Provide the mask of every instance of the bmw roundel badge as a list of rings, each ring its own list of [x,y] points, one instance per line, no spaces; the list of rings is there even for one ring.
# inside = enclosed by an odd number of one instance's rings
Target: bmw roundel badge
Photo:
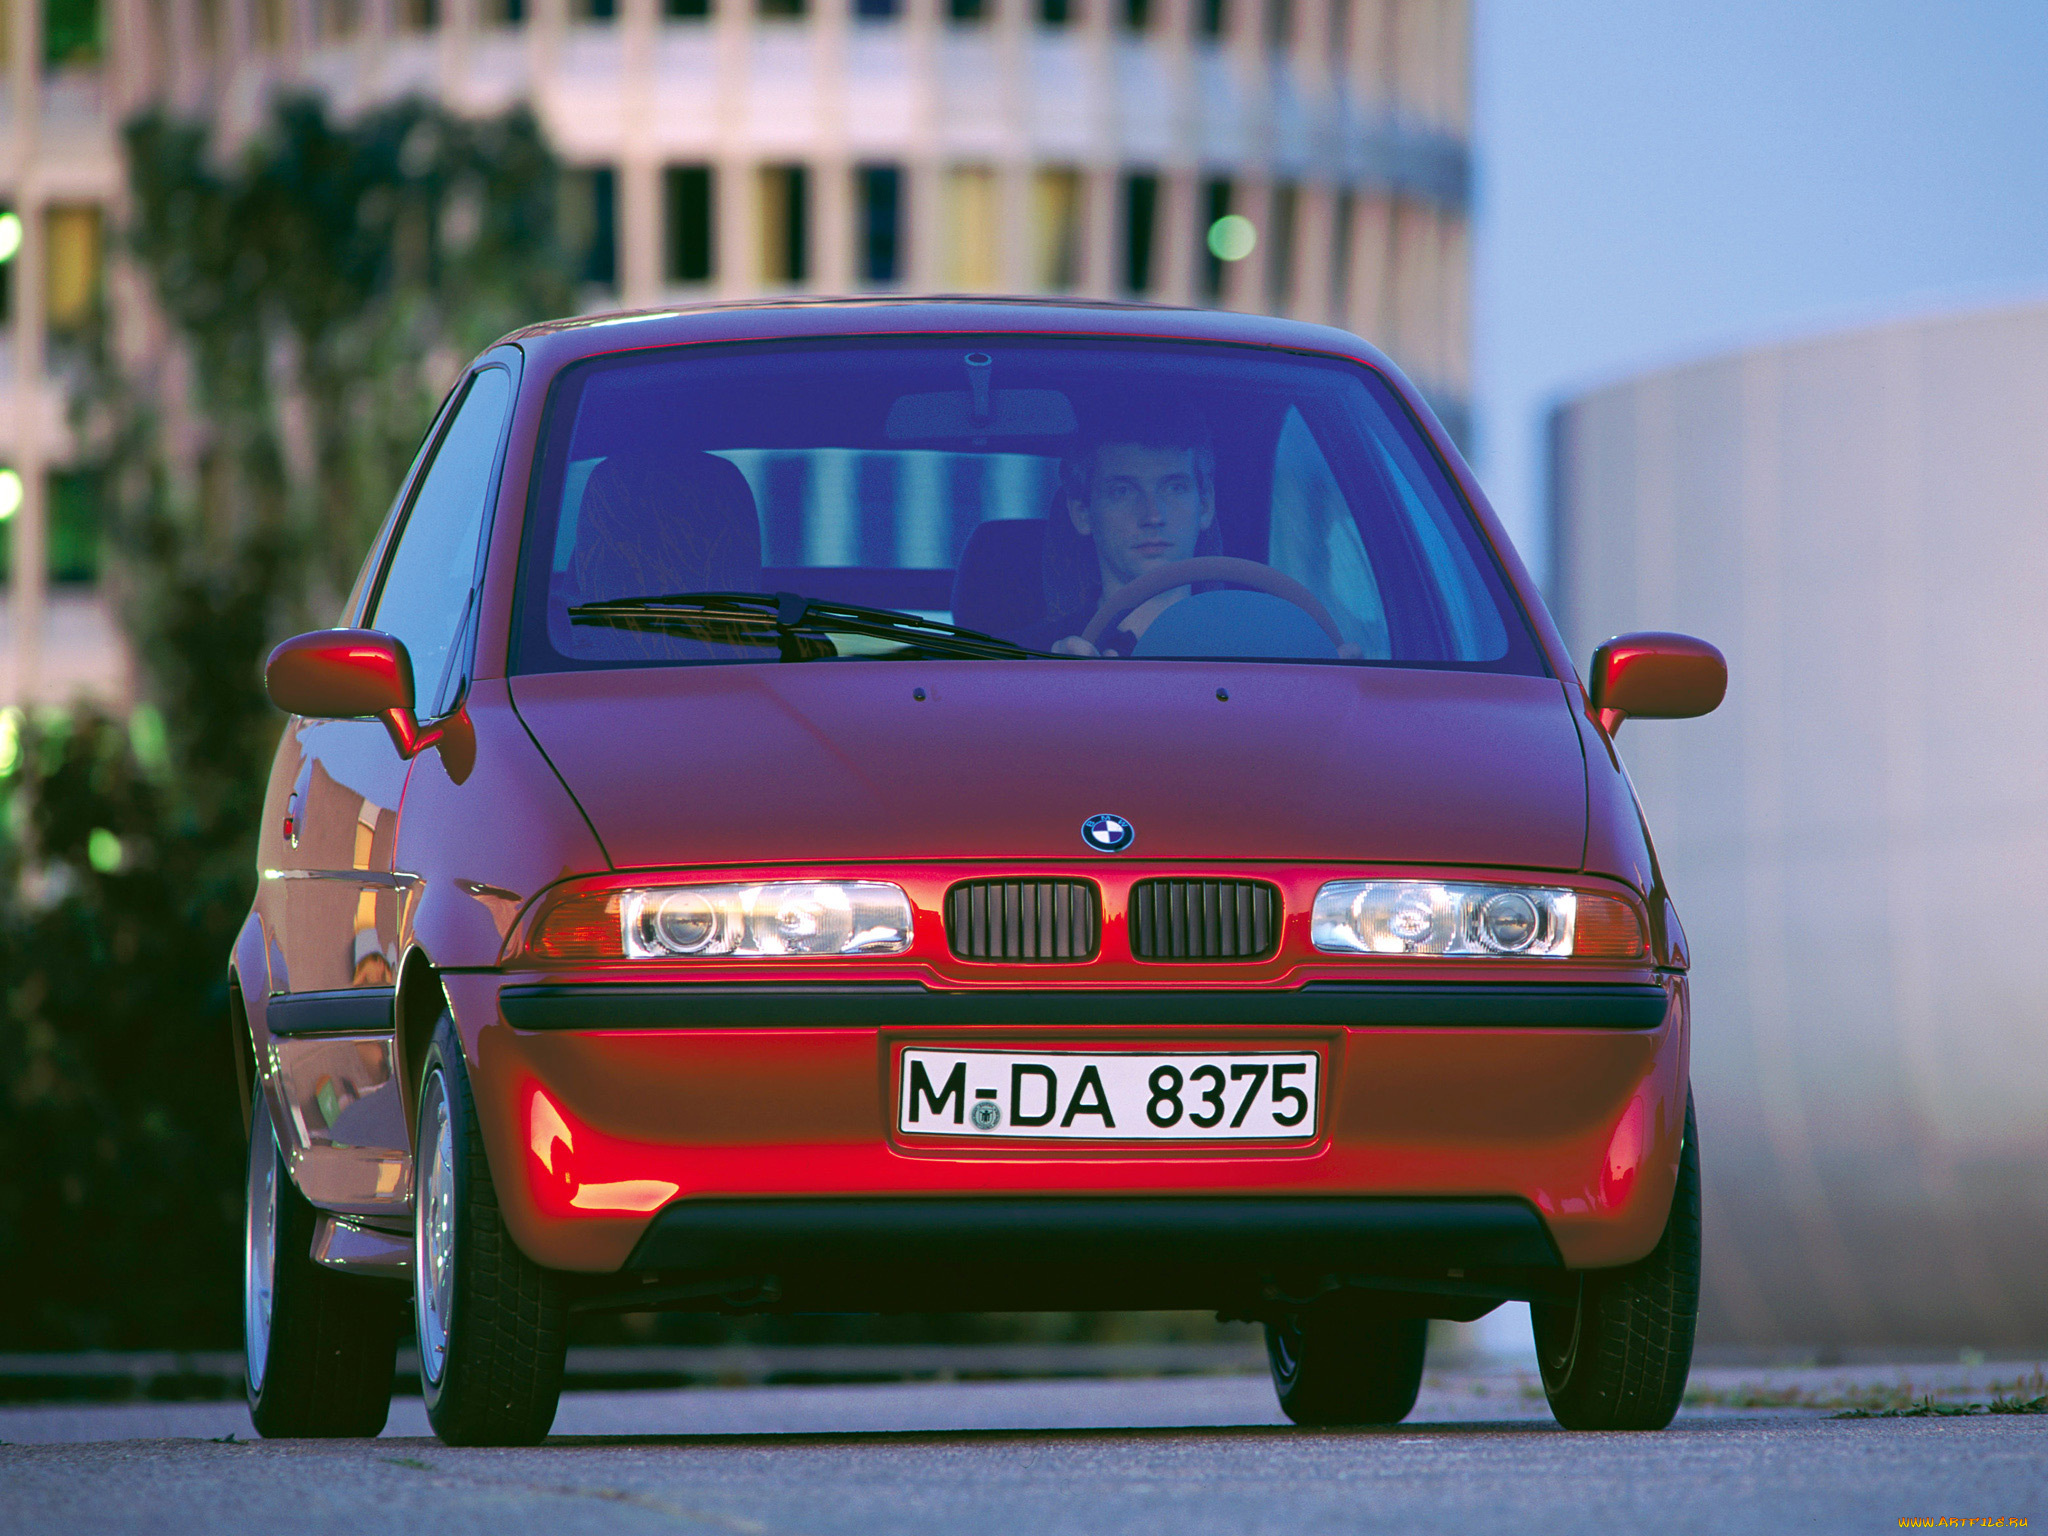
[[[1108,813],[1099,813],[1088,818],[1083,824],[1082,835],[1087,846],[1097,852],[1116,853],[1127,850],[1135,841],[1135,829],[1127,818]]]

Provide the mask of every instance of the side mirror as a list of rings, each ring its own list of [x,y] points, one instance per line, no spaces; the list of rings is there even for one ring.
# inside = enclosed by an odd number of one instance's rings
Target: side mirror
[[[1626,717],[1689,718],[1708,714],[1721,703],[1727,688],[1727,666],[1721,651],[1707,642],[1679,634],[1641,631],[1612,638],[1595,651],[1591,667],[1590,702],[1603,728],[1612,736]]]
[[[307,633],[287,640],[273,650],[266,665],[266,688],[273,704],[293,714],[323,718],[382,718],[401,757],[410,758],[442,737],[443,724],[421,731],[414,713],[415,693],[411,662],[403,642],[379,631],[356,629],[335,629]]]

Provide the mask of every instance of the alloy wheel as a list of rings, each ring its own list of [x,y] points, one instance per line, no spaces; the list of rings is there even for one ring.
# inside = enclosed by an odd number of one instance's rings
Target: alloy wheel
[[[245,1279],[244,1314],[247,1381],[251,1392],[260,1391],[267,1366],[275,1292],[278,1212],[278,1157],[265,1106],[259,1101],[254,1108],[254,1125],[250,1141],[245,1218]]]
[[[432,1073],[422,1095],[415,1242],[415,1311],[421,1370],[428,1380],[438,1383],[446,1366],[453,1285],[455,1205],[452,1130],[442,1073]]]

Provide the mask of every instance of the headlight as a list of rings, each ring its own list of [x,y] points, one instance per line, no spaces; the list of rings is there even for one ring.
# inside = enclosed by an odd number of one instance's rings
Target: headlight
[[[1317,894],[1312,913],[1311,941],[1318,950],[1388,955],[1578,958],[1625,958],[1640,955],[1643,945],[1640,925],[1631,906],[1611,896],[1532,886],[1414,881],[1338,881],[1324,885]]]
[[[548,959],[774,958],[899,953],[910,947],[913,922],[909,901],[902,888],[886,882],[832,881],[678,885],[617,891],[567,893],[536,918],[527,946],[529,953]]]

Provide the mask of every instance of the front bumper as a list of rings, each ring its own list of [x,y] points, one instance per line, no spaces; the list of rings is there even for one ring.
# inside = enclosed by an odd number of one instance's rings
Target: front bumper
[[[1029,1259],[1072,1270],[1126,1271],[1111,1212],[1138,1200],[1154,1238],[1128,1250],[1137,1268],[1186,1275],[1217,1264],[1274,1275],[1301,1268],[1445,1283],[1478,1266],[1528,1270],[1529,1249],[1502,1260],[1485,1217],[1471,1239],[1434,1247],[1394,1219],[1411,1201],[1524,1212],[1549,1245],[1547,1265],[1576,1269],[1625,1264],[1646,1255],[1663,1229],[1676,1176],[1685,1109],[1688,1040],[1685,978],[1669,973],[1612,986],[1353,985],[1227,992],[813,990],[806,1000],[772,988],[571,988],[552,978],[473,973],[443,977],[469,1055],[482,1127],[504,1215],[524,1251],[550,1267],[669,1284],[680,1271],[788,1280],[801,1256],[821,1275],[844,1275],[849,1308],[862,1255],[894,1251],[897,1275],[951,1253],[1009,1254],[1025,1293]],[[1040,1048],[1315,1049],[1324,1054],[1318,1136],[1310,1143],[1214,1145],[992,1142],[965,1136],[899,1141],[893,1129],[896,1060],[906,1044]],[[1326,1251],[1287,1253],[1287,1232],[1334,1218],[1342,1203],[1362,1225]],[[887,1206],[867,1238],[825,1217],[863,1202]],[[792,1249],[732,1247],[739,1231],[812,1235]],[[1212,1230],[1243,1235],[1219,1258],[1200,1209],[1237,1213]],[[1060,1208],[1090,1205],[1101,1212],[1072,1226]],[[1127,1305],[1211,1304],[1134,1298]],[[1063,1305],[1017,1299],[975,1305]]]

